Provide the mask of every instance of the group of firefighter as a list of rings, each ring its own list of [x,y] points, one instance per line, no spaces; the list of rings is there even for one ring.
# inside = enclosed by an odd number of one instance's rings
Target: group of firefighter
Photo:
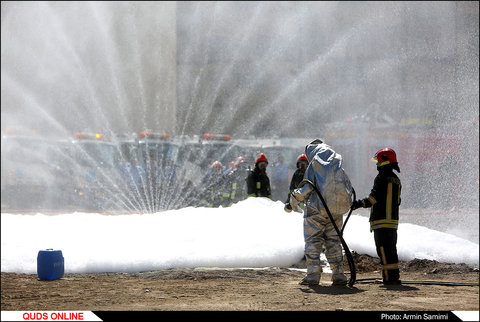
[[[199,199],[203,201],[203,206],[212,207],[228,207],[237,202],[245,199],[248,197],[266,197],[272,199],[271,183],[266,171],[268,164],[268,159],[264,153],[259,153],[256,157],[253,169],[246,162],[245,158],[241,156],[230,162],[226,171],[220,161],[214,161],[210,166],[207,174],[204,178],[202,186],[204,188]],[[290,186],[290,192],[299,184],[308,165],[308,161],[304,153],[297,158],[297,169],[294,174]]]
[[[203,190],[199,193],[201,194],[200,199],[203,203],[204,206],[211,207],[220,207],[218,206],[228,207],[237,202],[246,199],[247,193],[245,183],[245,179],[250,170],[243,156],[239,156],[229,164],[229,167],[224,171],[224,167],[220,161],[214,161],[210,166],[206,175],[203,180],[202,184]]]
[[[349,211],[361,208],[370,208],[370,229],[374,234],[376,249],[382,265],[383,284],[401,284],[400,278],[396,245],[401,188],[400,180],[393,170],[400,172],[395,151],[389,148],[379,150],[372,159],[376,163],[378,174],[375,178],[373,187],[367,198],[352,201],[353,189],[351,183],[342,166],[342,157],[319,138],[306,145],[305,153],[298,156],[296,162],[296,170],[291,179],[288,196],[285,205],[285,211],[303,212],[299,208],[303,209],[304,219],[305,260],[308,272],[299,284],[311,286],[319,284],[322,271],[320,254],[325,251],[325,255],[332,271],[332,285],[347,285],[347,280],[344,271],[341,239],[334,226],[341,229],[343,225],[343,215]],[[243,157],[236,157],[225,174],[222,164],[217,160],[210,165],[210,172],[205,179],[204,199],[210,207],[229,206],[248,197],[264,197],[272,199],[270,181],[266,172],[268,160],[264,153],[259,153],[256,157],[253,170],[247,165]]]

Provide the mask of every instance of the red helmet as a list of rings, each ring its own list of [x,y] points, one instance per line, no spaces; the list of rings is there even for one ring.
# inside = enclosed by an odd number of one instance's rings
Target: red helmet
[[[386,166],[384,165],[392,164],[394,167],[394,169],[398,169],[398,165],[395,151],[392,149],[388,148],[384,148],[376,152],[376,153],[372,159],[372,161],[376,161],[377,167]]]
[[[309,161],[308,160],[307,156],[304,154],[300,154],[302,155],[299,155],[296,161],[297,168],[299,167],[299,163],[300,161],[304,161],[308,164]]]
[[[255,164],[257,164],[259,162],[267,162],[268,164],[268,159],[266,157],[264,153],[258,153],[256,157]]]
[[[244,162],[245,162],[245,158],[242,156],[237,157],[234,161],[233,161],[235,169],[237,166],[238,168],[238,165]]]
[[[213,169],[218,168],[222,168],[223,166],[221,162],[220,161],[216,161],[212,163],[211,168]]]

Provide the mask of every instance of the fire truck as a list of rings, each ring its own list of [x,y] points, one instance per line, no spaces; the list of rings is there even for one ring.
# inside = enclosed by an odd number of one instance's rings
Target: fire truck
[[[180,138],[180,150],[178,156],[178,165],[185,171],[184,175],[188,180],[201,181],[203,176],[198,174],[205,175],[211,165],[215,161],[221,162],[223,166],[228,166],[229,162],[242,155],[243,151],[238,145],[233,142],[230,135],[224,134],[214,134],[206,133],[201,136],[187,137]]]
[[[116,202],[115,197],[117,193],[117,186],[115,180],[117,173],[116,169],[118,157],[118,149],[114,143],[105,141],[104,135],[99,133],[75,132],[70,148],[70,171],[72,199],[73,206],[84,209],[99,210],[104,210],[109,208]]]
[[[172,141],[168,133],[154,132],[147,130],[138,133],[138,164],[145,170],[145,177],[139,189],[142,191],[143,204],[145,208],[151,211],[155,211],[168,208],[168,204],[173,198],[174,188],[177,182],[176,164],[179,147],[177,143]]]

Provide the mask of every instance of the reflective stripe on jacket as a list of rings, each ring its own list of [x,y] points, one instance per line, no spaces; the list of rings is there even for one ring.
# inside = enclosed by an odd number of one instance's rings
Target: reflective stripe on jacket
[[[270,182],[268,177],[266,173],[262,173],[256,166],[253,171],[250,172],[247,178],[247,191],[248,197],[265,197],[272,198],[270,187]]]
[[[399,206],[401,202],[401,183],[399,178],[390,170],[385,171],[379,171],[379,173],[375,179],[373,188],[368,198],[364,199],[364,202],[367,207],[371,205],[370,224],[371,230],[382,228],[387,228],[398,229],[399,212]]]

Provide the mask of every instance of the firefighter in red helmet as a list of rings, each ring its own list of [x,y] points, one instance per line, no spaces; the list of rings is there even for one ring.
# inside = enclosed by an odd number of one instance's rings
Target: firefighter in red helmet
[[[299,183],[303,180],[306,168],[308,167],[309,162],[307,157],[305,154],[301,154],[297,157],[296,164],[297,169],[294,173],[291,180],[289,189],[289,193],[287,197],[287,199],[285,203],[287,204],[289,203],[290,195],[291,192],[298,187]],[[301,208],[303,209],[303,202]]]
[[[270,184],[269,178],[266,172],[266,169],[268,165],[268,160],[264,153],[259,153],[256,157],[254,169],[250,172],[246,180],[247,182],[247,193],[248,197],[266,197],[272,199]]]
[[[233,162],[233,169],[226,176],[227,186],[228,186],[230,202],[229,205],[245,199],[247,198],[246,180],[248,172],[246,161],[243,156],[238,156]]]
[[[397,232],[399,216],[399,208],[401,201],[401,184],[400,180],[393,170],[400,172],[395,151],[389,148],[385,148],[378,151],[371,160],[376,161],[378,173],[374,181],[374,185],[369,196],[361,200],[355,200],[352,204],[352,209],[363,208],[371,208],[370,220],[370,225],[371,229],[374,233],[374,237],[377,253],[381,261],[382,267],[383,284],[401,284],[398,264],[397,243]]]

